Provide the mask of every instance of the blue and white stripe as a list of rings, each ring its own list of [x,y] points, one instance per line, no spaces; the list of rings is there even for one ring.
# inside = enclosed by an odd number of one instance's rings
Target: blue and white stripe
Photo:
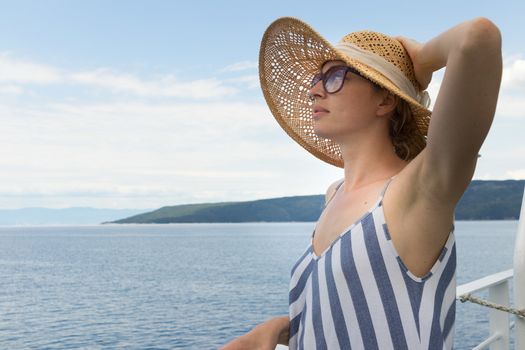
[[[410,349],[452,349],[454,338],[456,274],[456,257],[454,225],[439,257],[427,275],[420,278],[410,272],[400,258],[390,238],[382,207],[382,198],[393,176],[386,184],[375,206],[344,232],[318,257],[314,252],[311,243],[292,269],[290,282],[289,303],[290,331],[289,349]]]

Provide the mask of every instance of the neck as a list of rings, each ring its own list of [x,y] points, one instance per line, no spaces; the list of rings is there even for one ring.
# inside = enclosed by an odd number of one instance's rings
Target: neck
[[[395,152],[389,136],[384,137],[370,137],[359,139],[352,139],[352,143],[351,141],[340,144],[342,154],[344,162],[344,191],[352,191],[380,181],[382,182],[400,172],[409,162],[399,158]]]

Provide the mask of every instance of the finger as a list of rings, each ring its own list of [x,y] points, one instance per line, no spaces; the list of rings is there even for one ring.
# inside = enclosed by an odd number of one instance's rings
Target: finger
[[[400,35],[396,36],[394,38],[400,41],[413,41],[413,39],[411,39],[411,38]]]
[[[406,48],[412,46],[413,42],[408,38],[401,36],[400,36],[393,37],[400,42],[402,46],[404,46]]]
[[[394,38],[398,40],[403,43],[404,43],[417,45],[422,44],[416,40],[412,38],[401,36],[395,36]]]

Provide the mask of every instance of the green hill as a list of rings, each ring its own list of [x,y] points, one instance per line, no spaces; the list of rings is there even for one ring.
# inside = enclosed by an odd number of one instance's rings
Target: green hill
[[[500,181],[482,180],[473,180],[456,207],[456,220],[519,220],[522,197],[524,192],[525,180],[504,180]]]
[[[324,201],[324,196],[318,195],[312,195],[310,196],[299,196],[268,199],[240,202],[231,202],[196,204],[169,206],[150,212],[115,221],[111,223],[163,223],[218,222],[277,222],[300,221],[315,221],[321,212]]]
[[[297,196],[238,202],[227,202],[179,205],[163,207],[157,210],[137,215],[111,222],[112,223],[194,223],[249,222],[279,222],[302,221],[316,221],[321,213],[324,205],[324,195],[312,195],[308,196]],[[473,180],[456,207],[456,220],[518,220],[525,180],[505,180],[501,181],[483,180]]]

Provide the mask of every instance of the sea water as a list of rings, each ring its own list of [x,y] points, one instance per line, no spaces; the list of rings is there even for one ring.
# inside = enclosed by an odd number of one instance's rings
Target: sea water
[[[0,227],[0,349],[215,349],[270,318],[287,314],[288,282],[291,267],[308,246],[314,223],[239,223],[231,224],[112,225],[68,227]],[[457,285],[488,275],[512,268],[515,235],[517,231],[518,221],[456,221],[457,263]],[[488,310],[480,305],[457,302],[455,349],[470,349],[488,336]]]

